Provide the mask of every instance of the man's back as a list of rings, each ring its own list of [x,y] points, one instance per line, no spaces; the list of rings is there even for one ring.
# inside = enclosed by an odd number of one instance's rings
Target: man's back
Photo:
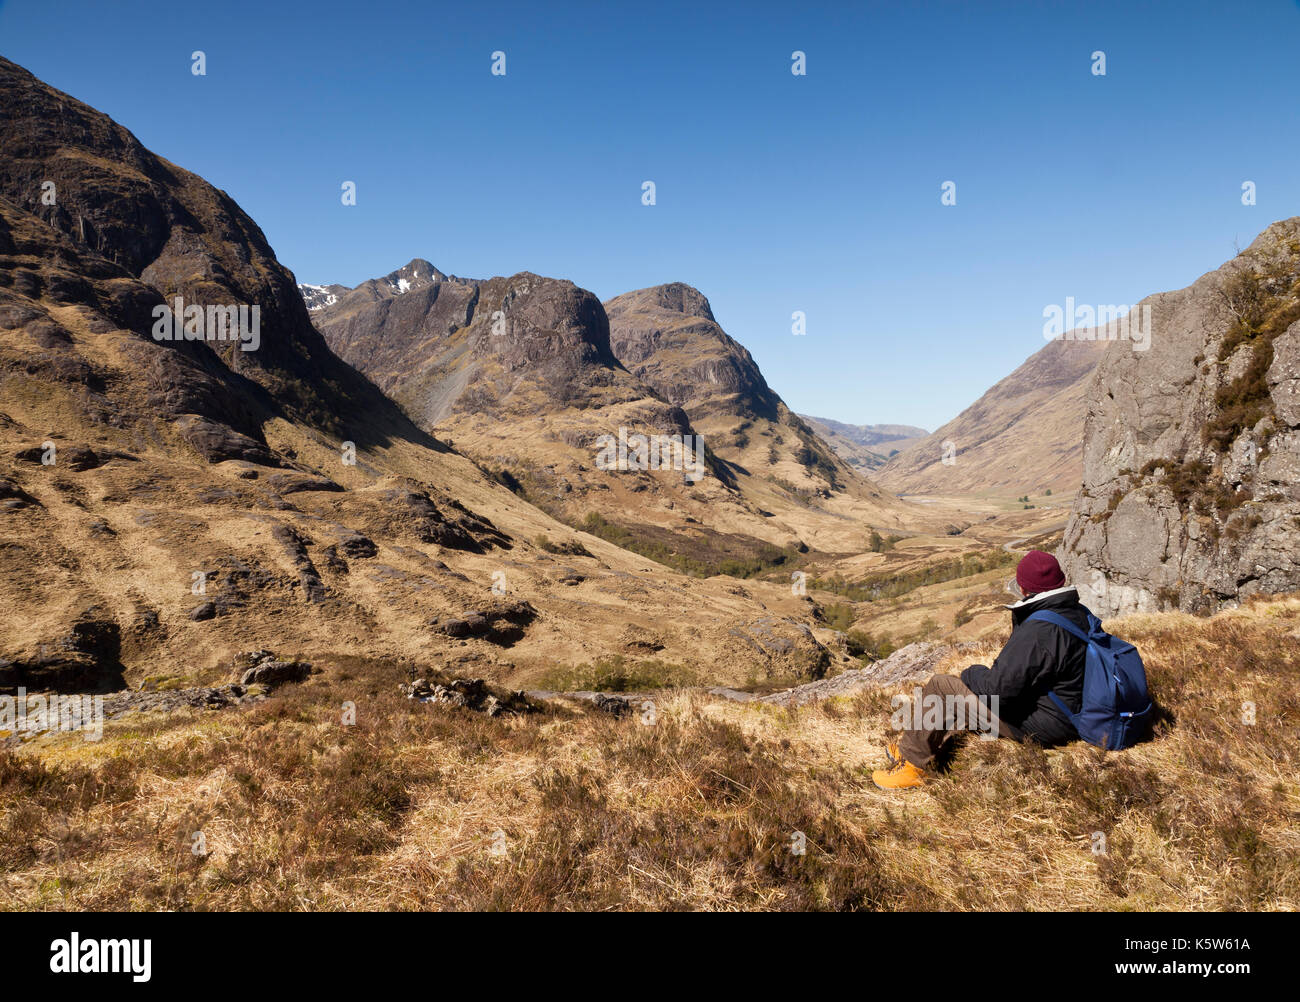
[[[1088,627],[1088,610],[1080,604],[1075,587],[1064,587],[1031,596],[1009,607],[1013,618],[1012,635],[991,668],[980,665],[970,666],[961,675],[962,681],[977,695],[998,696],[997,715],[1043,745],[1054,745],[1078,739],[1075,728],[1047,694],[1054,691],[1075,714],[1081,709],[1086,644],[1051,623],[1027,620],[1032,613],[1042,610],[1057,612],[1086,631]]]

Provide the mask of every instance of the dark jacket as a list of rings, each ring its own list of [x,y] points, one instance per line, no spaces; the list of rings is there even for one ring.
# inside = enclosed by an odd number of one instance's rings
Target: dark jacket
[[[997,716],[1045,746],[1061,744],[1079,738],[1074,727],[1047,695],[1054,690],[1074,714],[1080,712],[1087,645],[1054,624],[1039,621],[1025,622],[1031,613],[1044,609],[1056,612],[1087,631],[1088,609],[1079,603],[1077,591],[1072,587],[1042,594],[1010,606],[1012,614],[1012,635],[990,668],[978,664],[964,670],[960,679],[977,695],[998,696]]]

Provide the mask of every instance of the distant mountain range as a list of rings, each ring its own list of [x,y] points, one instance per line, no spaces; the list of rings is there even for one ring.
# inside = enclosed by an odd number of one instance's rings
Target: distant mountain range
[[[870,471],[882,467],[891,456],[908,448],[929,433],[924,429],[912,426],[891,424],[855,425],[808,415],[801,415],[804,421],[836,450],[837,454],[851,466],[860,471]]]
[[[622,505],[622,490],[611,490],[609,475],[594,465],[600,437],[625,428],[646,434],[696,436],[686,413],[662,399],[623,367],[611,351],[609,321],[598,298],[571,282],[526,273],[483,280],[451,277],[420,258],[393,272],[350,289],[330,286],[333,302],[321,300],[310,286],[303,293],[320,303],[312,319],[338,354],[371,378],[421,426],[451,438],[488,468],[506,471],[531,495],[558,510],[577,499],[594,509],[616,509]],[[636,473],[631,479],[640,493],[685,498],[691,491],[725,491],[728,471],[706,456],[713,483],[686,485],[681,471]]]

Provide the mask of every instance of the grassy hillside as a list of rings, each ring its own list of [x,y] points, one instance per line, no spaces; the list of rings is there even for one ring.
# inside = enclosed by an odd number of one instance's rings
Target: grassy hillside
[[[975,740],[955,758],[949,777],[912,796],[887,795],[872,787],[891,690],[792,709],[723,701],[689,690],[656,696],[654,724],[559,703],[529,715],[501,718],[405,699],[396,688],[406,675],[392,662],[342,661],[248,709],[131,716],[109,724],[100,743],[71,735],[43,737],[0,754],[0,899],[8,909],[177,908],[840,909],[1294,909],[1300,904],[1300,596],[1253,603],[1206,620],[1175,613],[1135,617],[1109,625],[1141,646],[1164,717],[1152,742],[1109,756],[1079,744],[1057,752]],[[997,638],[948,659],[949,671],[994,654]],[[340,724],[344,700],[357,703],[356,725]],[[789,851],[795,831],[806,836],[806,855]],[[190,851],[201,830],[208,855]]]
[[[1051,489],[1059,494],[1075,491],[1082,478],[1082,427],[1087,414],[1093,372],[1111,342],[1104,340],[1056,340],[1048,343],[948,423],[908,447],[871,475],[884,489],[902,495],[968,495],[1017,496]]]

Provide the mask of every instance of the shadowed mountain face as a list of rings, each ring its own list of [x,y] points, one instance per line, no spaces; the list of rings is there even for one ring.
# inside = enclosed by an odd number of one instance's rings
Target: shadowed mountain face
[[[1082,471],[1082,431],[1092,376],[1109,342],[1105,340],[1062,340],[1051,341],[949,423],[903,450],[873,474],[882,486],[899,494],[961,495],[1016,495],[1046,491],[1070,493],[1078,488]]]
[[[1148,352],[1127,351],[1120,344],[1104,354],[1090,398],[1083,443],[1083,483],[1062,545],[1065,564],[1098,613],[1117,614],[1171,607],[1207,613],[1254,595],[1300,588],[1300,217],[1272,223],[1241,255],[1182,290],[1149,297],[1151,338]]]
[[[729,336],[715,320],[708,300],[697,290],[680,282],[625,293],[606,302],[613,352],[626,367],[666,399],[682,407],[694,425],[706,435],[716,453],[752,478],[783,482],[797,490],[826,496],[833,491],[865,492],[866,497],[879,496],[871,485],[862,483],[828,445],[771,390],[748,350]]]
[[[426,428],[457,412],[535,415],[536,393],[548,387],[557,406],[609,406],[636,401],[658,411],[666,432],[689,432],[682,415],[655,399],[619,365],[610,350],[608,321],[598,299],[571,283],[526,273],[483,281],[448,277],[419,258],[386,277],[368,281],[312,313],[315,322],[342,357],[368,374]]]
[[[290,274],[277,262],[257,227],[224,193],[152,154],[107,117],[0,61],[0,399],[0,689],[101,690],[159,680],[187,685],[225,683],[235,653],[260,648],[331,658],[368,658],[452,667],[502,681],[597,659],[638,640],[677,664],[695,665],[722,680],[828,663],[829,654],[805,625],[772,615],[773,606],[729,591],[727,582],[696,581],[554,521],[415,426],[394,403],[333,353],[312,324]],[[572,285],[523,276],[470,286],[450,281],[403,293],[402,276],[348,293],[397,314],[424,298],[421,318],[463,317],[451,335],[472,365],[488,422],[555,392],[653,409],[685,428],[681,412],[641,391],[610,355],[601,304]],[[195,306],[260,306],[260,344],[246,353],[237,341],[155,340],[155,310],[176,296]],[[752,625],[773,643],[736,653],[734,631]],[[478,306],[509,320],[493,342]],[[631,629],[625,609],[632,600],[653,631]],[[531,540],[544,535],[564,546],[565,563]],[[684,588],[701,620],[681,625]],[[514,423],[520,449],[529,450],[530,426]]]
[[[182,342],[183,354],[198,346],[220,357],[218,369],[248,381],[244,401],[215,414],[186,399],[185,384],[172,389],[173,405],[230,423],[240,432],[257,438],[256,425],[269,413],[291,413],[321,427],[342,427],[350,413],[368,413],[384,424],[383,402],[372,387],[336,359],[312,326],[291,274],[276,260],[260,229],[226,194],[145,149],[131,133],[101,113],[49,87],[13,63],[0,58],[0,86],[7,97],[0,118],[5,154],[0,163],[0,195],[18,210],[35,216],[84,252],[100,257],[153,290],[151,299],[137,302],[130,329],[145,333],[152,329],[151,307],[181,297],[185,306],[257,306],[260,322],[259,345],[250,352],[231,341]]]

